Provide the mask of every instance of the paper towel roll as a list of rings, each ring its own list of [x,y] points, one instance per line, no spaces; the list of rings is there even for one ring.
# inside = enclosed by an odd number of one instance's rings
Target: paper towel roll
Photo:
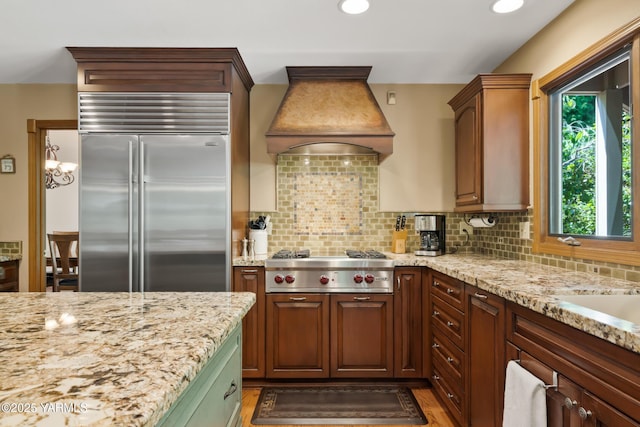
[[[484,217],[476,217],[469,219],[469,223],[472,227],[477,228],[484,228],[491,227],[495,226],[495,221],[491,220],[488,216]]]

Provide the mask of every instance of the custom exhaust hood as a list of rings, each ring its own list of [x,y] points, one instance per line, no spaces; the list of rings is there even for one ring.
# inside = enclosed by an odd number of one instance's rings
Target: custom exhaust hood
[[[265,134],[268,153],[343,155],[348,154],[379,154],[382,158],[392,153],[394,135],[369,86],[367,80],[372,67],[349,67],[327,66],[325,67],[286,67],[289,81],[289,86],[269,129]]]

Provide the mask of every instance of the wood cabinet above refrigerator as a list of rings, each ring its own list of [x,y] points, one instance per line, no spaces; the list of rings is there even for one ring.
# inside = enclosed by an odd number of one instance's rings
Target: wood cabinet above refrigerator
[[[459,92],[449,103],[455,113],[456,212],[525,211],[529,205],[529,91],[531,74],[480,74]]]

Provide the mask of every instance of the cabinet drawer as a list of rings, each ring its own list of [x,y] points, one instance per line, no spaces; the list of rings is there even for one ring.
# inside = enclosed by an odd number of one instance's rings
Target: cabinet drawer
[[[459,310],[464,311],[464,283],[451,277],[442,274],[435,271],[432,272],[431,290],[431,294],[438,297]]]
[[[462,407],[463,409],[464,396],[460,389],[451,385],[449,378],[440,367],[438,363],[434,361],[434,365],[433,374],[431,380],[435,391],[445,405],[449,409],[449,413],[454,417],[459,425],[463,425],[463,416]]]
[[[446,337],[439,335],[436,330],[433,336],[432,345],[432,356],[434,361],[437,360],[440,366],[451,375],[451,377],[457,386],[461,388],[463,386],[465,373],[464,364],[464,353]]]
[[[464,314],[438,298],[432,298],[431,308],[432,323],[433,327],[440,331],[456,345],[462,349],[464,346]]]

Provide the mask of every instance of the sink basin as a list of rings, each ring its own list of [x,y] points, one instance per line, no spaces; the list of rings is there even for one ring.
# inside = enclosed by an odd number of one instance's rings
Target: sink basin
[[[587,315],[591,317],[597,317],[597,313],[590,313],[584,311],[583,307],[600,313],[604,313],[615,318],[625,320],[634,324],[640,325],[640,294],[616,294],[614,295],[558,295],[556,296],[561,302],[560,306],[565,309]]]

